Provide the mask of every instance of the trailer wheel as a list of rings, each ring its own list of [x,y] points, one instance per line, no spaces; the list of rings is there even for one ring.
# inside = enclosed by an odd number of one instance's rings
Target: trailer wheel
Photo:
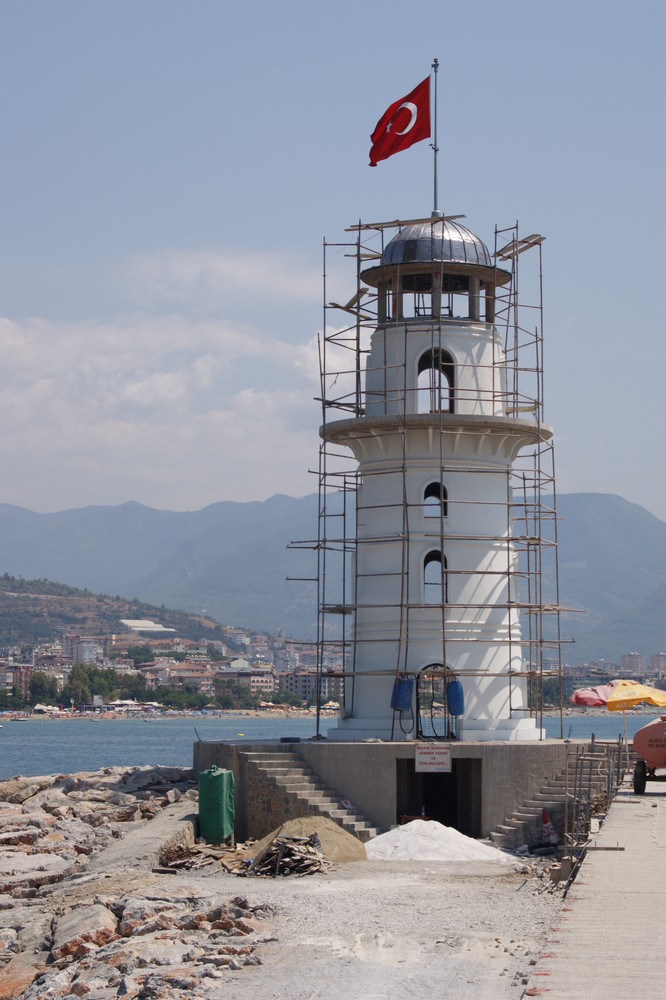
[[[647,779],[647,767],[645,761],[639,759],[635,765],[633,777],[633,789],[635,794],[642,795],[645,791]]]

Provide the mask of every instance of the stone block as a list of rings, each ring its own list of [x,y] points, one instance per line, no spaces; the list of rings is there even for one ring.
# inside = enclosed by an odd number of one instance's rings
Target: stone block
[[[87,950],[86,945],[102,946],[118,937],[116,919],[112,912],[102,905],[95,904],[78,906],[55,920],[52,955],[55,960],[71,955],[80,955]]]
[[[0,971],[0,1000],[12,1000],[21,995],[46,968],[46,954],[32,955],[21,953],[12,958]]]
[[[19,776],[0,783],[0,800],[4,802],[21,803],[47,788],[51,787],[55,784],[56,776],[48,776],[26,777]]]

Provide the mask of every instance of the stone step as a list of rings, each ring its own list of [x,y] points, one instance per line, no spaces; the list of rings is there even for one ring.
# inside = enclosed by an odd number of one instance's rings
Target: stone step
[[[324,802],[338,803],[338,798],[333,791],[320,783],[301,778],[292,782],[288,782],[281,779],[276,779],[276,784],[285,789],[288,793],[293,794],[298,798],[315,798]]]
[[[329,817],[341,827],[356,836],[364,842],[377,835],[379,831],[358,814],[351,813],[340,807],[339,798],[335,792],[321,783],[310,767],[293,755],[290,760],[291,750],[284,753],[273,754],[254,752],[244,754],[249,762],[278,786],[314,812]]]
[[[298,771],[299,769],[298,765],[289,763],[289,764],[280,763],[279,761],[267,760],[253,760],[249,762],[257,767],[260,767],[262,771],[275,771],[276,774],[287,774],[291,771]]]
[[[261,768],[262,772],[278,784],[283,786],[298,784],[303,784],[304,780],[307,784],[314,783],[308,774],[303,774],[296,771],[290,771],[287,775],[281,771],[273,771],[267,768]]]
[[[333,820],[344,829],[360,837],[363,834],[367,834],[366,839],[376,836],[378,832],[369,822],[356,814],[352,814],[343,809],[339,808],[334,800],[328,805],[308,800],[308,804],[313,804],[317,806],[317,811]]]
[[[574,792],[582,793],[586,796],[589,788],[592,797],[606,795],[607,787],[608,757],[599,744],[599,748],[577,756],[571,755],[562,769],[518,805],[515,810],[489,837],[500,846],[515,847],[522,843],[539,838],[541,832],[542,810],[546,810],[555,821],[561,821],[565,804],[568,800],[571,808]]]
[[[297,763],[298,761],[290,750],[276,753],[259,751],[241,751],[245,757],[253,761],[261,760],[262,761],[277,763],[283,763],[293,758]]]
[[[281,765],[272,763],[268,764],[261,762],[254,762],[263,770],[280,775],[299,774],[314,777],[314,773],[308,766],[295,763],[297,762]]]
[[[302,772],[301,773],[290,775],[283,777],[279,776],[275,778],[276,782],[282,785],[287,786],[294,783],[301,783],[305,782],[309,787],[315,787],[320,790],[326,787],[319,777],[313,774]]]
[[[329,796],[323,796],[306,792],[293,793],[299,801],[303,801],[312,806],[316,805],[323,809],[339,808],[337,800]]]
[[[522,818],[520,818],[513,815],[506,819],[504,825],[514,829],[529,829],[534,828],[538,825],[541,826],[541,819],[539,816],[538,824],[535,816],[529,816]]]
[[[510,824],[515,823],[516,829],[521,829],[526,839],[538,839],[542,830],[542,825],[541,818],[530,817],[526,818],[513,820],[513,818],[507,822]]]
[[[278,761],[266,761],[259,759],[250,760],[249,763],[264,770],[269,770],[279,772],[288,772],[292,770],[299,770],[299,766],[297,762],[292,762],[288,760]]]
[[[285,785],[295,782],[299,782],[313,780],[310,775],[294,769],[286,770],[261,767],[262,772],[271,777],[278,782]]]
[[[329,817],[338,821],[343,821],[349,819],[349,814],[343,809],[331,808],[326,811]],[[340,825],[344,825],[344,823],[340,822],[339,826]]]
[[[359,836],[365,833],[370,833],[373,837],[379,835],[379,830],[367,821],[362,821],[356,824],[356,832]]]
[[[506,834],[495,831],[491,831],[489,838],[493,844],[499,847],[509,848],[514,846],[514,839],[513,835]]]
[[[289,792],[319,792],[324,790],[319,788],[318,788],[305,781],[284,782],[279,780],[275,784]]]

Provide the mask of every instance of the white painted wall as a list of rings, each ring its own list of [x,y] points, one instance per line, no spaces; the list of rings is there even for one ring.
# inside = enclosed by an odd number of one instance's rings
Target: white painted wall
[[[376,329],[366,367],[366,417],[327,424],[327,437],[351,448],[359,464],[357,548],[355,562],[355,681],[347,680],[346,716],[331,735],[341,738],[414,738],[415,732],[404,734],[389,704],[397,665],[413,674],[432,662],[442,662],[442,606],[424,606],[423,567],[427,552],[441,549],[440,520],[423,515],[424,486],[443,477],[448,496],[448,511],[443,523],[444,551],[448,567],[448,602],[445,607],[446,662],[463,683],[466,710],[461,727],[464,736],[514,738],[537,735],[534,725],[519,714],[527,706],[525,680],[507,677],[509,672],[522,670],[518,613],[506,606],[516,600],[515,557],[508,520],[508,476],[520,448],[534,444],[539,433],[532,422],[506,417],[504,361],[499,336],[493,325],[463,320],[443,320],[435,345],[447,351],[455,361],[455,413],[424,412],[417,393],[419,357],[433,346],[432,323],[413,320]]]

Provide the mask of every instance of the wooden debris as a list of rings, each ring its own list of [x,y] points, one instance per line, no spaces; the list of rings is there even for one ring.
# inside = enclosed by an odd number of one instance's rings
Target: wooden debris
[[[159,871],[196,870],[213,867],[235,875],[269,877],[296,875],[301,876],[333,870],[337,866],[328,860],[322,852],[318,835],[314,833],[307,837],[277,835],[252,858],[250,843],[236,848],[227,848],[198,843],[190,847],[178,846],[167,848],[161,853]]]
[[[245,871],[238,873],[250,876],[262,876],[267,877],[286,876],[294,874],[301,876],[333,870],[336,866],[327,860],[321,852],[321,845],[318,837],[316,832],[308,837],[293,837],[277,835],[256,857]]]
[[[246,867],[246,855],[240,850],[232,848],[225,848],[202,844],[198,844],[190,847],[176,846],[165,849],[160,856],[160,867],[172,870],[195,870],[212,866],[221,867],[231,873]]]

